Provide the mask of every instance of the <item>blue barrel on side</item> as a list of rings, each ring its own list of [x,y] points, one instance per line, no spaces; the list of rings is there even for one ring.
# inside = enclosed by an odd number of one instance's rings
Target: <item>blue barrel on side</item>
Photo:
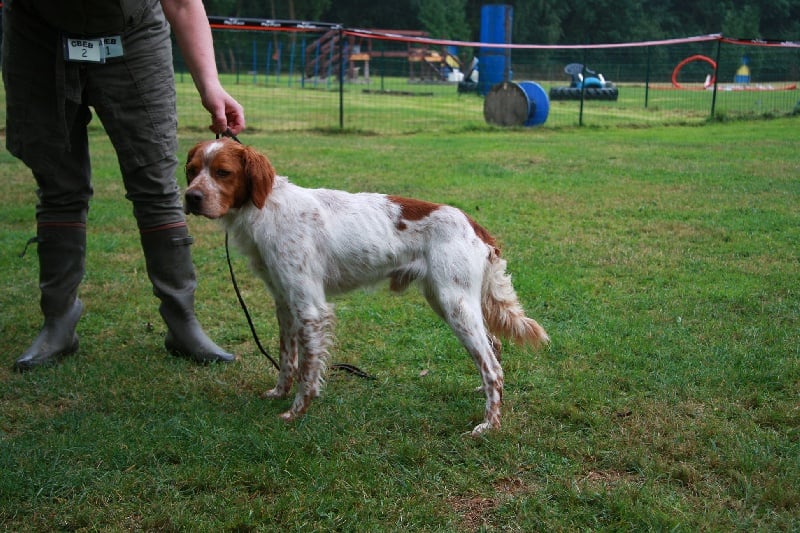
[[[478,92],[482,95],[486,95],[495,84],[504,81],[509,81],[511,77],[510,56],[510,49],[481,47],[479,51],[479,71]],[[513,7],[505,4],[482,5],[481,15],[480,42],[494,44],[511,44],[511,30],[513,14]]]
[[[521,81],[516,84],[524,91],[527,98],[529,111],[527,120],[524,122],[524,126],[535,126],[543,124],[546,121],[549,114],[549,98],[547,93],[543,87],[536,83],[531,81]]]
[[[549,113],[549,96],[542,86],[532,81],[523,81],[521,82],[501,82],[493,87],[484,100],[484,119],[491,124],[501,126],[524,126],[528,127],[541,125],[546,121]]]

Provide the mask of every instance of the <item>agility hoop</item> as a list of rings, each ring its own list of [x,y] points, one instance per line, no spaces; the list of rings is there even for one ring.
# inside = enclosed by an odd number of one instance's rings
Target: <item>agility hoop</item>
[[[697,54],[688,57],[678,63],[678,64],[673,71],[672,76],[672,85],[678,89],[687,89],[687,87],[683,87],[677,80],[678,75],[681,70],[686,64],[697,61],[703,61],[709,63],[712,67],[715,70],[710,79],[705,82],[704,87],[714,86],[717,67],[716,61],[704,55]]]

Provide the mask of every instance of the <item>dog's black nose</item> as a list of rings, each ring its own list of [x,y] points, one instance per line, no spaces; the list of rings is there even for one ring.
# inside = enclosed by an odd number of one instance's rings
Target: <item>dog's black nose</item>
[[[202,191],[194,189],[188,189],[185,194],[185,212],[188,214],[196,214],[200,212],[204,197]]]

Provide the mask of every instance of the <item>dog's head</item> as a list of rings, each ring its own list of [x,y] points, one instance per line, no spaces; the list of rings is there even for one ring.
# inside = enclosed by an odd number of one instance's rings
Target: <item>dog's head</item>
[[[266,157],[254,149],[229,139],[220,139],[198,143],[188,153],[185,169],[188,183],[188,187],[185,193],[185,210],[187,214],[194,214],[216,219],[225,216],[230,209],[237,209],[244,206],[250,201],[258,209],[263,208],[272,189],[275,175],[274,168]]]

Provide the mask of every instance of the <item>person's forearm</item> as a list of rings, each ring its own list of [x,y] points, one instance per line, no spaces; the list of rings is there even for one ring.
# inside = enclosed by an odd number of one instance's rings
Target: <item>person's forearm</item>
[[[174,34],[201,98],[202,105],[211,113],[211,130],[218,134],[228,131],[236,135],[245,128],[244,110],[241,105],[225,91],[220,82],[216,66],[211,32],[204,6],[200,0],[161,0],[161,4]]]
[[[202,98],[206,95],[210,84],[216,85],[219,83],[214,54],[212,35],[205,10],[201,0],[161,0],[162,7],[175,35],[179,47],[196,86]]]

